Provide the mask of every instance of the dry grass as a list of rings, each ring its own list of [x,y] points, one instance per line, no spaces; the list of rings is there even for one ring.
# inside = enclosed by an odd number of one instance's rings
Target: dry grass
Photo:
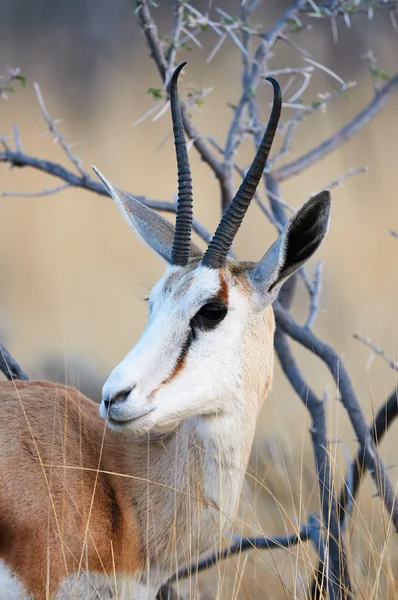
[[[319,511],[318,495],[310,450],[304,448],[294,451],[294,441],[301,443],[293,435],[288,444],[281,441],[271,444],[259,443],[254,452],[243,492],[236,532],[243,532],[247,535],[286,535],[298,530],[298,523],[306,521],[311,511]],[[316,564],[317,556],[309,541],[287,550],[254,550],[232,557],[189,581],[180,582],[178,590],[184,599],[262,599],[277,600],[310,598],[309,591]],[[397,580],[398,572],[398,539],[378,499],[372,497],[372,485],[368,479],[364,484],[348,526],[347,544],[349,551],[349,567],[354,590],[354,597],[363,600],[395,600],[398,596]]]

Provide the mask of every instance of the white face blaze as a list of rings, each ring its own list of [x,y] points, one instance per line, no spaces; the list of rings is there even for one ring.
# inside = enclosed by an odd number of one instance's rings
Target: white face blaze
[[[163,277],[154,287],[149,297],[149,318],[141,337],[134,348],[111,373],[103,388],[103,400],[100,408],[102,417],[107,418],[110,426],[118,429],[125,428],[141,433],[154,429],[172,429],[181,421],[193,416],[222,414],[234,410],[242,399],[242,375],[244,352],[243,335],[249,309],[250,295],[242,293],[238,286],[228,285],[220,271],[199,266],[193,268],[169,267]],[[213,329],[205,330],[191,326],[191,320],[202,306],[217,298],[229,307],[226,316]]]

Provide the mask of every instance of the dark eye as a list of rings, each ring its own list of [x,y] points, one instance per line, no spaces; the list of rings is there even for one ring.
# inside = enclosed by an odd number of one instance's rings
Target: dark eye
[[[224,304],[217,302],[211,302],[204,305],[196,314],[191,321],[191,325],[199,328],[205,330],[209,330],[215,328],[225,317],[227,313],[227,308]]]

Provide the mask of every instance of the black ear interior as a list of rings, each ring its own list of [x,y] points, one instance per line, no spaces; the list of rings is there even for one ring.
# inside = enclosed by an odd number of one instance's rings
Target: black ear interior
[[[297,213],[292,220],[286,235],[285,246],[285,254],[283,264],[280,269],[278,280],[274,285],[278,283],[281,278],[285,278],[305,262],[316,250],[324,239],[328,229],[330,210],[330,192],[324,191],[309,200]]]

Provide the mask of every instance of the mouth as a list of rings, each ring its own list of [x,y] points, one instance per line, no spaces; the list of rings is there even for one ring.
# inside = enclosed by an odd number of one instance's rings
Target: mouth
[[[131,427],[135,428],[145,421],[149,414],[153,412],[156,409],[152,408],[143,413],[141,413],[133,418],[123,419],[113,419],[109,413],[107,414],[106,419],[107,423],[111,428],[116,430],[120,430]]]

